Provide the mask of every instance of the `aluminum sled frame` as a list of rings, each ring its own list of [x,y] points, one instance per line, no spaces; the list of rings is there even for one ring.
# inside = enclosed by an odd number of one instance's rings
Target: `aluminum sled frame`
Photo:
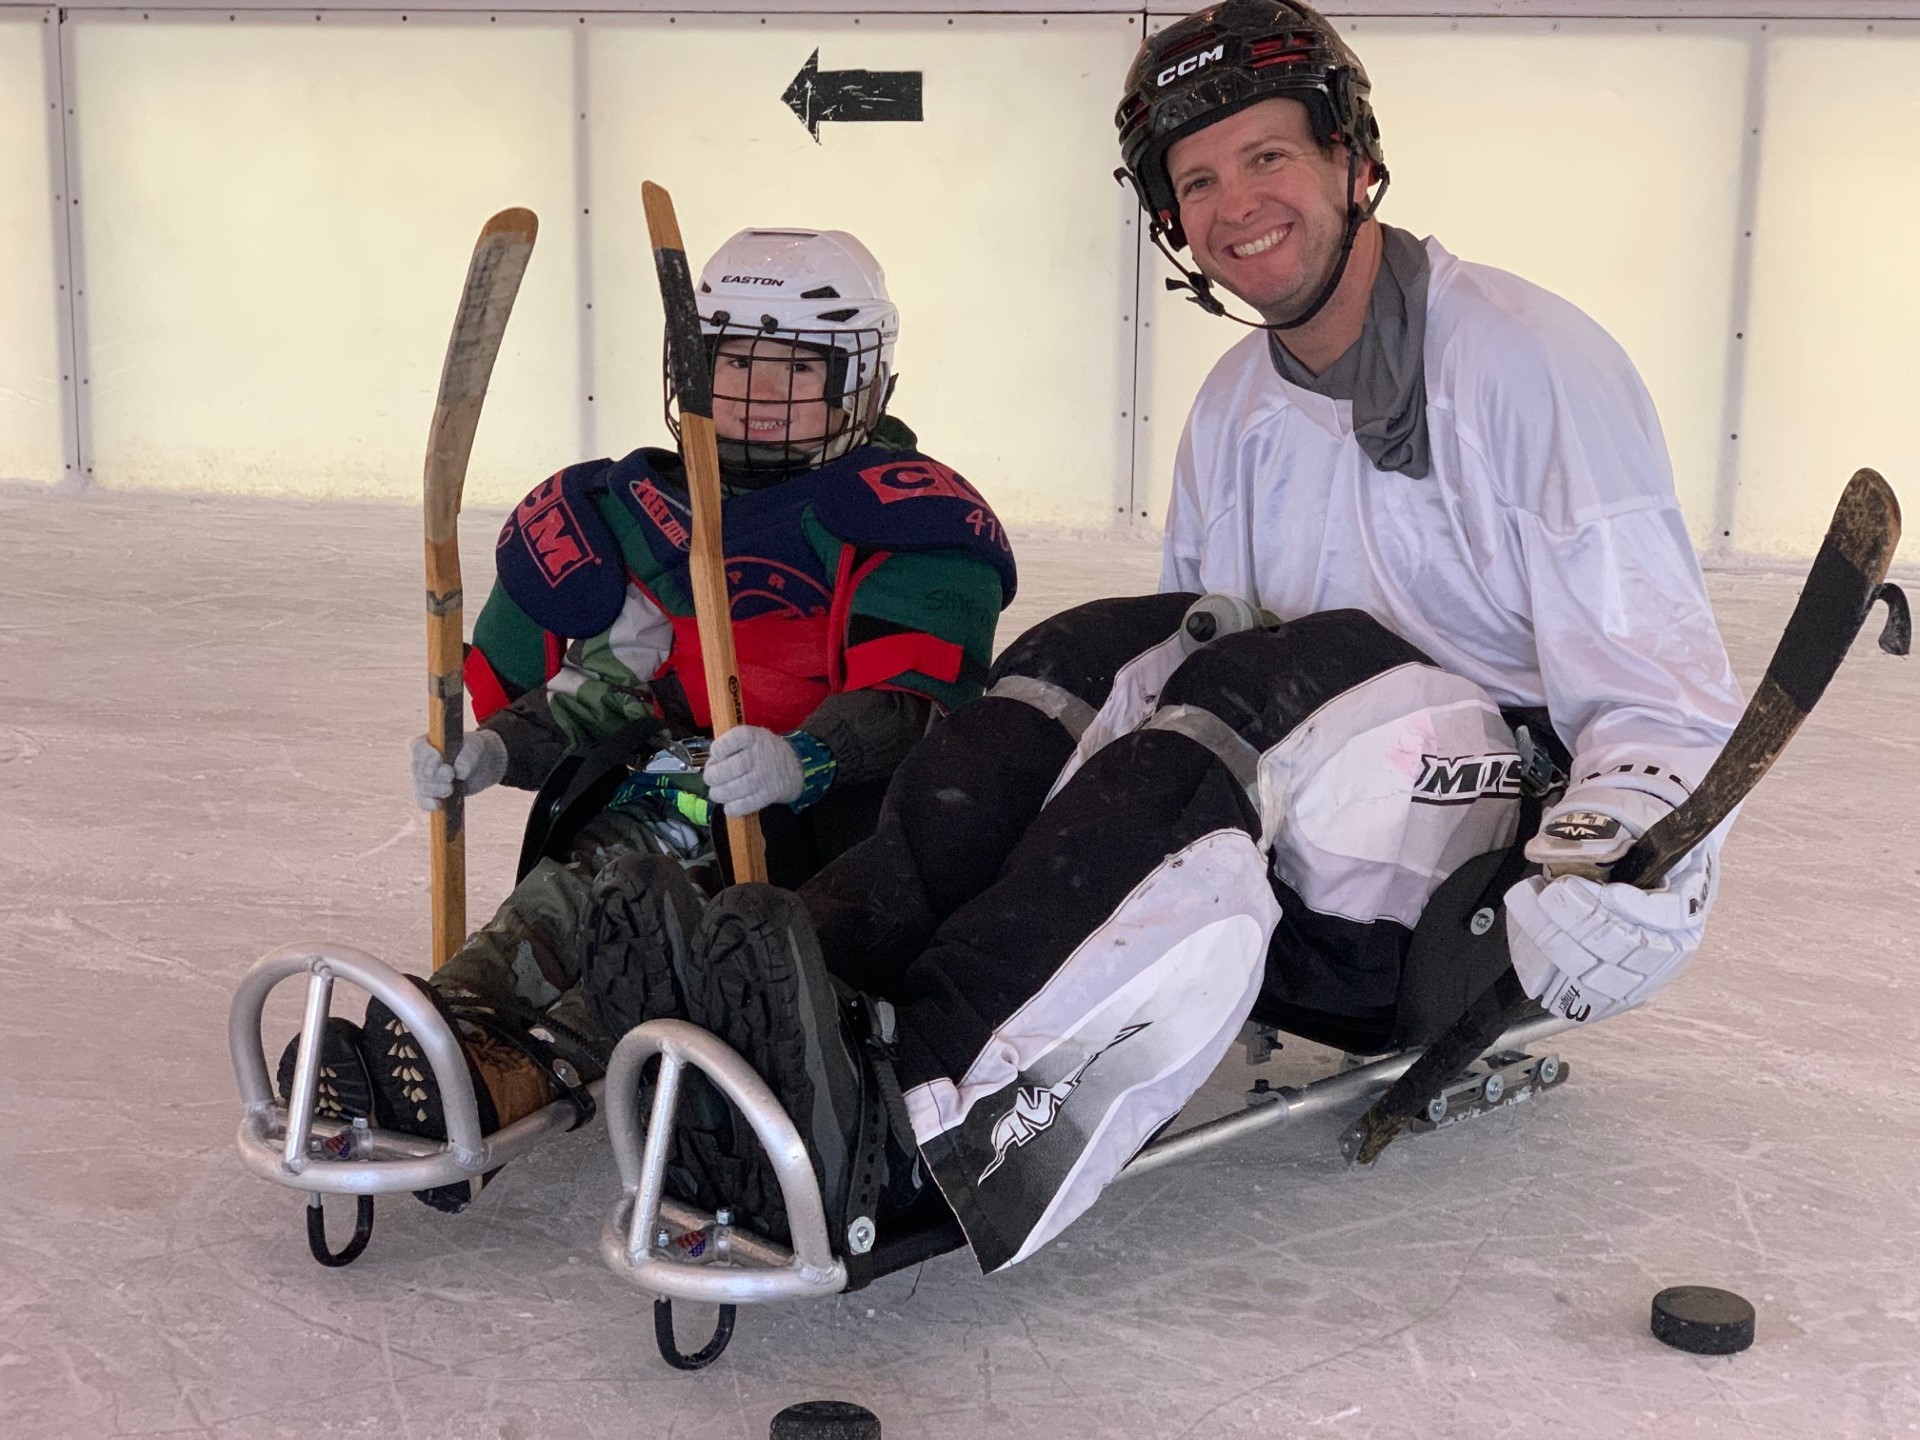
[[[827,1233],[824,1205],[804,1143],[772,1091],[735,1051],[706,1030],[683,1021],[664,1019],[645,1023],[625,1035],[613,1052],[607,1075],[607,1125],[624,1191],[603,1226],[600,1254],[614,1273],[655,1296],[656,1336],[664,1359],[677,1368],[694,1369],[717,1359],[731,1337],[736,1305],[823,1297],[854,1287],[848,1256],[867,1256],[875,1240],[871,1226],[855,1220],[842,1250]],[[733,1226],[729,1211],[710,1216],[665,1195],[667,1153],[685,1070],[698,1069],[740,1109],[777,1172],[794,1245],[791,1250]],[[1419,1048],[1349,1068],[1300,1088],[1268,1089],[1263,1081],[1249,1092],[1244,1110],[1163,1136],[1139,1152],[1122,1173],[1123,1178],[1157,1169],[1255,1132],[1329,1112],[1351,1115],[1361,1109],[1415,1063]],[[1440,1128],[1474,1108],[1485,1109],[1544,1092],[1564,1082],[1568,1071],[1557,1055],[1531,1056],[1523,1047],[1575,1027],[1571,1021],[1543,1015],[1509,1026],[1474,1067],[1433,1104],[1418,1130]],[[677,1299],[718,1305],[721,1310],[713,1338],[691,1357],[679,1352],[673,1335],[671,1301]],[[1252,1025],[1247,1057],[1258,1064],[1275,1046],[1271,1027]],[[660,1057],[650,1112],[641,1116],[638,1095],[643,1066]],[[954,1247],[937,1243],[870,1270],[869,1278]]]
[[[831,1296],[962,1243],[951,1219],[877,1249],[871,1224],[835,1241],[827,1232],[825,1208],[803,1141],[771,1090],[737,1053],[710,1032],[685,1021],[662,1018],[630,1030],[613,1051],[606,1079],[587,1088],[603,1104],[623,1190],[602,1228],[601,1255],[615,1274],[655,1296],[655,1333],[663,1358],[679,1369],[697,1369],[717,1359],[730,1341],[736,1306]],[[243,1162],[257,1176],[307,1194],[309,1248],[320,1263],[338,1267],[356,1260],[371,1238],[373,1196],[458,1183],[496,1168],[580,1123],[575,1106],[562,1099],[490,1135],[482,1135],[470,1074],[453,1029],[408,977],[363,951],[329,942],[285,946],[258,960],[242,979],[229,1010],[229,1044],[243,1107],[237,1142]],[[313,1116],[323,1033],[340,980],[378,996],[415,1035],[440,1087],[449,1138],[443,1142]],[[736,1226],[726,1208],[711,1216],[665,1194],[669,1140],[688,1068],[697,1069],[739,1108],[776,1170],[788,1213],[791,1250]],[[1328,1112],[1355,1114],[1411,1066],[1421,1051],[1412,1048],[1296,1088],[1255,1085],[1243,1110],[1164,1135],[1135,1156],[1122,1177],[1158,1169],[1246,1135]],[[1548,1090],[1564,1080],[1567,1070],[1555,1054],[1534,1058],[1523,1047],[1573,1027],[1567,1020],[1541,1016],[1511,1026],[1416,1128],[1432,1129],[1468,1113]],[[304,1017],[288,1105],[274,1096],[261,1028],[266,1000],[276,986],[307,976]],[[673,1299],[720,1306],[715,1332],[699,1352],[682,1353],[673,1337]],[[337,1253],[326,1242],[322,1196],[358,1197],[354,1238]],[[1274,1029],[1250,1023],[1247,1058],[1257,1064],[1274,1049]],[[639,1113],[641,1070],[658,1055],[651,1110]]]
[[[372,1196],[459,1183],[497,1168],[553,1135],[579,1126],[581,1113],[562,1099],[489,1135],[483,1135],[470,1074],[458,1041],[445,1019],[409,978],[360,949],[328,943],[286,945],[257,961],[242,979],[229,1009],[229,1046],[243,1107],[237,1142],[244,1165],[260,1177],[309,1194],[308,1237],[316,1259],[331,1266],[348,1264],[364,1250],[372,1227]],[[334,983],[344,980],[380,998],[418,1039],[443,1096],[448,1139],[441,1143],[378,1128],[359,1120],[349,1124],[315,1118],[321,1036],[329,1016]],[[267,997],[277,986],[302,974],[308,977],[303,1021],[289,1104],[283,1106],[275,1097],[265,1055],[262,1021]],[[320,1199],[329,1193],[359,1196],[354,1240],[340,1252],[327,1249]],[[602,1083],[594,1082],[587,1089],[597,1102]]]

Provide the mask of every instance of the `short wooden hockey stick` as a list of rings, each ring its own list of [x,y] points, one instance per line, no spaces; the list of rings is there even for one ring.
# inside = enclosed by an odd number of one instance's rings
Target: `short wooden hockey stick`
[[[712,375],[703,340],[691,274],[671,197],[662,186],[644,181],[642,195],[665,313],[668,355],[680,414],[680,449],[686,470],[693,520],[690,550],[691,581],[714,737],[745,722],[731,623],[731,603],[725,570],[721,528],[722,495],[712,409]],[[758,817],[725,815],[734,882],[765,881],[768,874]]]
[[[429,691],[428,738],[450,766],[457,759],[463,740],[463,603],[457,525],[466,472],[480,413],[508,319],[536,239],[538,222],[532,211],[514,207],[488,220],[475,245],[445,358],[428,440],[423,491]],[[459,783],[430,818],[432,965],[438,969],[456,952],[466,937],[464,796]]]
[[[1886,599],[1891,617],[1879,643],[1888,653],[1907,654],[1911,626],[1903,594],[1884,580],[1901,535],[1901,512],[1895,495],[1880,474],[1863,467],[1848,482],[1793,612],[1762,680],[1727,743],[1694,793],[1637,841],[1612,868],[1608,879],[1651,889],[1735,809],[1775,761],[1824,693],[1878,599]],[[1510,965],[1342,1137],[1342,1151],[1351,1163],[1369,1166],[1447,1085],[1494,1042],[1528,1000]]]

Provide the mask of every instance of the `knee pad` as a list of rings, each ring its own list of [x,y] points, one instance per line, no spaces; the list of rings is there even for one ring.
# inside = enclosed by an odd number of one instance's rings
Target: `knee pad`
[[[1161,705],[1191,705],[1214,714],[1261,752],[1272,748],[1330,701],[1390,671],[1409,665],[1434,667],[1428,656],[1361,610],[1345,609],[1315,613],[1273,628],[1248,629],[1225,635],[1191,653],[1161,688]]]
[[[1057,614],[1028,629],[1003,652],[990,671],[990,688],[1008,677],[1027,677],[1059,688],[1096,710],[1106,703],[1118,673],[1136,657],[1178,633],[1185,612],[1197,597],[1183,592],[1097,600]]]

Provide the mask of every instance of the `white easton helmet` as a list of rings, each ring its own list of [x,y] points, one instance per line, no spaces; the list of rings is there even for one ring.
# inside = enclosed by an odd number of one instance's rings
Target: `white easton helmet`
[[[816,467],[863,443],[884,412],[894,379],[893,353],[898,331],[898,308],[888,299],[883,268],[859,239],[844,231],[800,229],[747,229],[730,238],[703,268],[695,300],[711,364],[725,340],[764,340],[780,347],[801,346],[819,352],[828,362],[825,397],[830,413],[845,416],[822,440],[797,443],[758,444],[722,438],[719,443],[721,463],[727,469],[790,474]],[[678,425],[669,369],[668,416],[677,437]],[[755,400],[749,406],[787,408],[792,402]]]

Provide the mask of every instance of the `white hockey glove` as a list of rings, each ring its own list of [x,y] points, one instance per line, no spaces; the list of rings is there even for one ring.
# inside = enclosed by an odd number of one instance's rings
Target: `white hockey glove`
[[[1526,847],[1526,855],[1547,873],[1518,882],[1504,897],[1512,965],[1527,991],[1551,1013],[1578,1021],[1599,1020],[1646,1000],[1681,973],[1698,947],[1717,887],[1717,842],[1711,837],[1681,860],[1653,891],[1596,879],[1684,797],[1685,791],[1670,775],[1616,772],[1591,778],[1573,787],[1543,819],[1541,831]]]
[[[496,732],[484,728],[465,732],[460,752],[452,766],[445,762],[426,736],[416,736],[412,742],[412,774],[417,806],[426,811],[436,810],[452,794],[456,777],[462,784],[464,793],[471,795],[498,783],[505,774],[508,760],[506,744]]]
[[[788,739],[761,727],[741,724],[714,739],[703,770],[709,798],[734,815],[750,815],[770,805],[793,802],[801,797],[806,783],[800,756]]]

